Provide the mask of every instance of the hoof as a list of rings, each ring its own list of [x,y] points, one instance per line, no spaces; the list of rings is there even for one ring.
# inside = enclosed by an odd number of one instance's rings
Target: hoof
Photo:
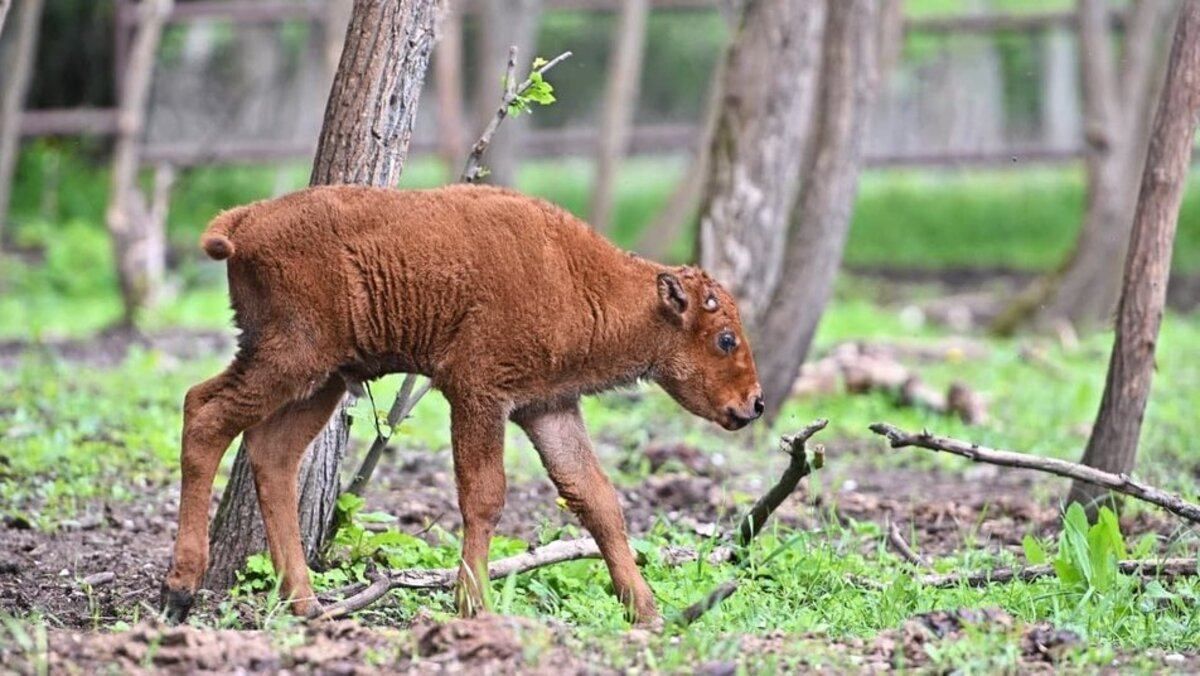
[[[306,605],[298,603],[294,603],[293,608],[293,613],[308,620],[314,620],[321,619],[325,612],[324,606],[319,602],[314,599],[307,601]]]
[[[194,603],[194,594],[187,590],[173,590],[164,586],[161,595],[161,608],[164,620],[168,623],[174,625],[179,624],[185,621]]]

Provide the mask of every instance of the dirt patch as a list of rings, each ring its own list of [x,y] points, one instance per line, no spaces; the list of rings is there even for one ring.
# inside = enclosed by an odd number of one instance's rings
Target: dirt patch
[[[52,673],[78,674],[114,671],[129,674],[259,673],[368,674],[396,673],[499,674],[553,674],[596,673],[563,646],[565,635],[525,618],[487,616],[469,620],[454,620],[443,623],[423,619],[407,631],[367,628],[353,621],[325,622],[292,629],[261,631],[197,629],[190,626],[168,627],[147,622],[122,633],[50,632],[44,648],[0,647],[0,658],[18,673],[37,673],[43,665]]]

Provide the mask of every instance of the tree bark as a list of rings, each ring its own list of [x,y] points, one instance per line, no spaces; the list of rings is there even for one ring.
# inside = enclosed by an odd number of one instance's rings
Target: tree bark
[[[790,210],[796,198],[808,140],[821,57],[821,35],[825,25],[826,3],[822,0],[758,0],[748,3],[722,66],[720,105],[710,144],[708,171],[699,216],[698,250],[700,263],[726,285],[737,298],[744,322],[754,327],[768,304],[779,275]]]
[[[1197,123],[1200,118],[1200,0],[1186,0],[1174,36],[1164,88],[1153,125],[1130,241],[1117,317],[1116,332],[1104,394],[1082,463],[1109,472],[1123,474],[1133,470],[1141,427],[1155,368],[1154,355],[1162,318],[1178,215],[1190,166]],[[1067,500],[1083,504],[1092,511],[1108,494],[1103,487],[1076,481]]]
[[[477,54],[473,106],[476,112],[474,116],[477,126],[483,127],[495,114],[497,86],[505,71],[505,61],[510,46],[517,45],[520,63],[529,64],[535,56],[538,26],[540,22],[541,0],[488,0],[479,4],[480,42]],[[522,142],[528,123],[528,116],[520,116],[510,121],[505,133],[494,140],[489,151],[488,174],[482,181],[497,185],[513,186],[516,182]]]
[[[1120,277],[1137,199],[1137,177],[1145,158],[1150,115],[1162,77],[1163,63],[1158,36],[1167,31],[1176,3],[1171,0],[1139,0],[1132,11],[1125,40],[1122,63],[1118,65],[1110,34],[1110,9],[1106,0],[1078,0],[1080,65],[1082,73],[1087,197],[1084,220],[1073,249],[1057,271],[1032,283],[1000,316],[993,329],[1008,334],[1025,322],[1046,326],[1065,319],[1080,328],[1091,328],[1109,320],[1120,292]]]
[[[621,160],[626,151],[631,126],[636,112],[643,56],[649,0],[624,0],[617,23],[609,65],[609,75],[596,153],[596,172],[592,190],[589,222],[597,231],[607,233],[611,228],[615,186]]]
[[[330,92],[310,181],[311,185],[334,184],[394,186],[402,170],[433,43],[437,0],[355,0],[336,76]],[[302,535],[310,565],[316,565],[329,532],[340,485],[340,466],[348,439],[348,421],[344,402],[308,449],[300,474],[300,514]],[[211,539],[211,562],[204,586],[216,589],[228,588],[248,555],[265,548],[261,518],[257,518],[257,501],[243,443],[214,521]]]
[[[148,206],[138,183],[141,141],[146,125],[146,114],[156,55],[165,21],[173,6],[173,0],[143,0],[138,7],[140,15],[123,79],[118,108],[118,127],[112,162],[110,199],[106,212],[106,220],[112,243],[123,304],[121,326],[132,329],[141,311],[153,302],[161,290],[165,263],[165,203]],[[164,188],[164,182],[169,182],[169,172],[158,172],[159,184],[155,195],[165,200],[169,193]]]
[[[466,142],[464,134],[463,81],[463,47],[461,7],[446,1],[438,24],[439,32],[434,59],[436,87],[438,106],[438,127],[439,151],[448,176],[453,174],[466,150]]]
[[[42,12],[44,4],[43,0],[26,0],[16,14],[17,33],[12,43],[11,57],[4,61],[11,66],[4,74],[0,102],[0,247],[2,245],[8,214],[12,186],[20,143],[20,118],[29,87],[33,70]],[[0,0],[0,28],[2,28],[9,6],[9,0]]]
[[[831,3],[827,22],[819,101],[819,115],[813,136],[814,145],[803,173],[803,186],[792,215],[793,226],[787,240],[782,275],[767,312],[754,335],[757,362],[769,419],[773,418],[788,395],[809,348],[817,326],[829,298],[842,257],[857,188],[866,127],[880,78],[880,34],[880,0],[840,0]]]

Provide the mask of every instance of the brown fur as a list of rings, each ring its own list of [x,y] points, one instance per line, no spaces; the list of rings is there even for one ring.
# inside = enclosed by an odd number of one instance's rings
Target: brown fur
[[[167,606],[177,618],[184,615],[207,564],[207,512],[214,472],[231,439],[245,429],[273,560],[299,613],[314,608],[296,520],[296,472],[302,454],[349,386],[396,371],[428,375],[451,404],[454,462],[464,529],[459,608],[468,613],[480,608],[481,596],[474,572],[482,570],[505,496],[503,457],[504,422],[512,418],[530,435],[558,489],[600,545],[618,595],[640,622],[657,618],[654,599],[630,556],[616,494],[593,455],[577,406],[578,397],[644,378],[656,381],[689,411],[735,430],[760,415],[763,403],[753,360],[731,295],[698,269],[664,267],[619,250],[562,209],[512,192],[488,187],[454,186],[426,192],[340,186],[315,188],[223,212],[212,222],[201,242],[212,258],[227,259],[230,293],[240,335],[238,355],[224,373],[189,390],[185,402],[180,523],[173,564],[165,585]]]

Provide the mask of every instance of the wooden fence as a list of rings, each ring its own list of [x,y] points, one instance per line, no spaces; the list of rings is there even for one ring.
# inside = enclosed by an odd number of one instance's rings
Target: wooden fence
[[[190,166],[217,163],[261,163],[310,158],[315,145],[283,140],[229,144],[156,142],[142,150],[143,162]],[[202,20],[219,20],[241,24],[274,23],[297,21],[316,22],[326,21],[327,3],[315,1],[261,0],[201,0],[175,4],[166,23],[179,25]],[[1019,15],[989,14],[906,19],[905,34],[954,35],[1036,34],[1054,30],[1074,30],[1078,23],[1074,12],[1043,12]],[[1018,163],[1063,163],[1081,158],[1084,148],[1059,149],[1031,146],[967,152],[882,154],[867,152],[868,166],[994,166]],[[20,133],[24,136],[75,135],[111,135],[117,133],[117,110],[104,108],[29,110],[21,115]],[[691,124],[641,125],[634,129],[629,147],[636,153],[651,154],[682,151],[693,147],[699,129]],[[531,129],[524,146],[530,156],[554,156],[586,152],[594,146],[596,131],[592,128]],[[114,35],[118,84],[124,70],[130,37],[137,26],[138,14],[134,0],[116,0]],[[545,10],[615,12],[622,0],[545,0]],[[711,11],[717,7],[717,0],[651,0],[654,10]],[[434,152],[432,142],[415,141],[413,152]],[[1123,26],[1123,13],[1113,12],[1114,29]],[[469,1],[464,11],[474,11]]]

